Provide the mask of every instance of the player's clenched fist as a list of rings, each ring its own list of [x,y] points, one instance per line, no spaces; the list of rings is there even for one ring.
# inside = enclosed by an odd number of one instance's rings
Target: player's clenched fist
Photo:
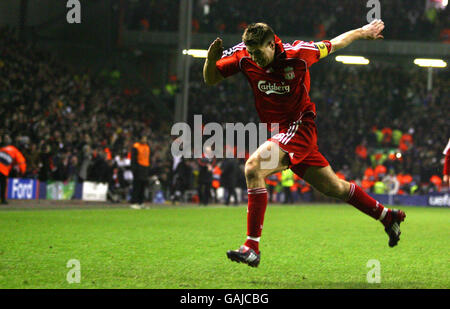
[[[378,39],[382,39],[384,38],[381,34],[385,26],[383,21],[378,19],[374,19],[371,23],[366,25],[362,27],[363,37],[365,39],[374,40]]]
[[[207,54],[207,58],[209,61],[213,61],[215,62],[219,60],[222,56],[223,50],[222,39],[218,38],[216,38],[210,46],[209,46]]]

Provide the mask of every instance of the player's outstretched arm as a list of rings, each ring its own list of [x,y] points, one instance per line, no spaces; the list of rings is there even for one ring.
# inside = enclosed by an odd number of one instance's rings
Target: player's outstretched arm
[[[332,48],[331,53],[332,53],[340,49],[344,48],[356,40],[362,39],[375,40],[385,38],[381,34],[384,28],[384,22],[378,19],[374,19],[371,23],[366,25],[361,28],[355,29],[342,34],[335,38],[331,40]]]
[[[203,72],[203,76],[204,80],[207,85],[214,85],[224,79],[219,71],[216,66],[216,62],[221,58],[223,51],[223,47],[221,38],[216,38],[210,46],[207,53],[207,57],[204,64]]]

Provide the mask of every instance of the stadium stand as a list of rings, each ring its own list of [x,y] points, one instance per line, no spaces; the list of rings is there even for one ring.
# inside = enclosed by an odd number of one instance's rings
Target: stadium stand
[[[279,0],[275,1],[261,0],[257,5],[252,1],[203,0],[194,2],[192,27],[194,33],[218,33],[225,34],[242,32],[248,24],[257,20],[270,24],[279,34],[312,37],[319,39],[336,36],[348,30],[359,26],[365,22],[366,15],[370,9],[366,6],[367,1],[356,2],[351,0],[336,1],[324,0],[313,1],[299,0]],[[414,40],[419,38],[423,41],[448,41],[448,32],[450,28],[448,7],[444,10],[428,5],[424,7],[425,0],[410,0],[406,6],[404,0],[384,1],[381,16],[388,28],[384,33],[385,39],[398,40]],[[145,1],[127,1],[128,8],[127,25],[131,30],[154,31],[177,31],[179,9],[176,2],[171,0]]]
[[[123,163],[130,153],[134,138],[140,134],[146,134],[151,141],[152,153],[152,164],[154,172],[166,175],[165,170],[170,168],[167,164],[168,138],[167,129],[160,129],[157,125],[159,116],[148,112],[148,105],[134,92],[113,84],[99,74],[95,75],[86,70],[82,75],[79,70],[73,70],[49,53],[38,49],[17,39],[12,29],[4,28],[0,30],[0,39],[2,44],[0,82],[2,92],[0,110],[4,123],[1,134],[12,136],[15,143],[19,142],[24,145],[24,152],[28,165],[25,177],[38,179],[42,181],[52,180],[65,181],[72,180],[76,182],[86,180],[110,183],[112,187],[129,186],[130,179],[125,179],[129,164]]]
[[[126,199],[131,182],[127,160],[135,137],[145,133],[150,140],[152,173],[161,183],[166,199],[180,200],[178,189],[192,201],[196,201],[195,191],[198,185],[199,167],[197,160],[187,160],[177,170],[177,160],[170,155],[170,126],[173,120],[150,110],[139,90],[127,88],[108,76],[87,70],[73,69],[53,55],[17,38],[9,28],[0,30],[2,49],[0,61],[0,82],[2,89],[0,111],[4,119],[1,135],[7,134],[26,145],[24,152],[28,162],[26,177],[42,180],[77,181],[85,180],[106,182]],[[424,194],[441,190],[442,148],[450,135],[446,117],[450,111],[447,101],[449,85],[448,70],[435,71],[433,91],[428,92],[424,70],[412,66],[407,67],[387,62],[374,63],[366,67],[347,67],[331,62],[311,67],[311,96],[316,105],[318,114],[319,146],[340,177],[357,182],[368,191],[374,192],[375,183],[393,173],[398,182],[400,194]],[[259,1],[256,7],[252,1],[195,0],[193,27],[193,33],[240,34],[247,24],[255,20],[267,21],[281,35],[303,36],[319,40],[332,37],[364,23],[367,11],[365,4],[360,6],[349,0],[340,1],[334,6],[325,5],[327,0],[311,2],[303,0]],[[246,123],[259,121],[253,105],[253,98],[247,82],[242,76],[236,76],[225,80],[216,87],[205,87],[202,76],[203,60],[193,60],[190,74],[189,121],[196,115],[201,114],[204,122],[239,122]],[[400,0],[383,3],[382,19],[389,26],[384,34],[386,39],[399,40],[446,41],[449,27],[449,9],[424,8],[423,0],[413,0],[406,7]],[[148,1],[125,1],[127,6],[125,22],[130,30],[177,32],[179,8],[177,1],[168,0]],[[160,101],[158,105],[173,114],[177,84],[176,77],[171,76],[164,88],[153,87],[153,96]],[[311,189],[300,179],[296,179],[297,198]],[[246,186],[242,170],[245,159],[241,159],[237,187],[245,190]],[[274,187],[281,187],[280,181],[275,182]],[[266,10],[275,6],[277,10]],[[308,14],[303,13],[308,6]]]

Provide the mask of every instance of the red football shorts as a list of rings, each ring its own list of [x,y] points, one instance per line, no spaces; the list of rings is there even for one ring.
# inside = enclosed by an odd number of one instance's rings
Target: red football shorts
[[[277,143],[280,148],[289,155],[290,163],[289,168],[297,175],[302,178],[307,169],[311,166],[325,167],[329,165],[328,161],[325,158],[318,150],[317,139],[317,128],[313,118],[306,118],[301,121],[295,122],[286,128],[281,128],[279,133],[268,140]]]

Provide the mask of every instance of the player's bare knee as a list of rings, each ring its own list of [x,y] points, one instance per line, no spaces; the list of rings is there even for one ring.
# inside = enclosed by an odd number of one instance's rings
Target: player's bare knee
[[[259,178],[260,174],[259,163],[257,159],[251,158],[247,160],[247,161],[245,164],[245,176],[247,180],[250,179],[255,179]]]
[[[348,196],[348,192],[347,188],[349,187],[349,183],[347,181],[340,179],[335,179],[337,180],[333,182],[332,189],[333,192],[331,193],[333,197],[341,199],[343,199]]]
[[[321,184],[320,188],[317,188],[321,193],[329,197],[337,198],[341,199],[342,197],[346,195],[345,188],[346,188],[345,181],[342,180],[337,178],[331,181]]]

